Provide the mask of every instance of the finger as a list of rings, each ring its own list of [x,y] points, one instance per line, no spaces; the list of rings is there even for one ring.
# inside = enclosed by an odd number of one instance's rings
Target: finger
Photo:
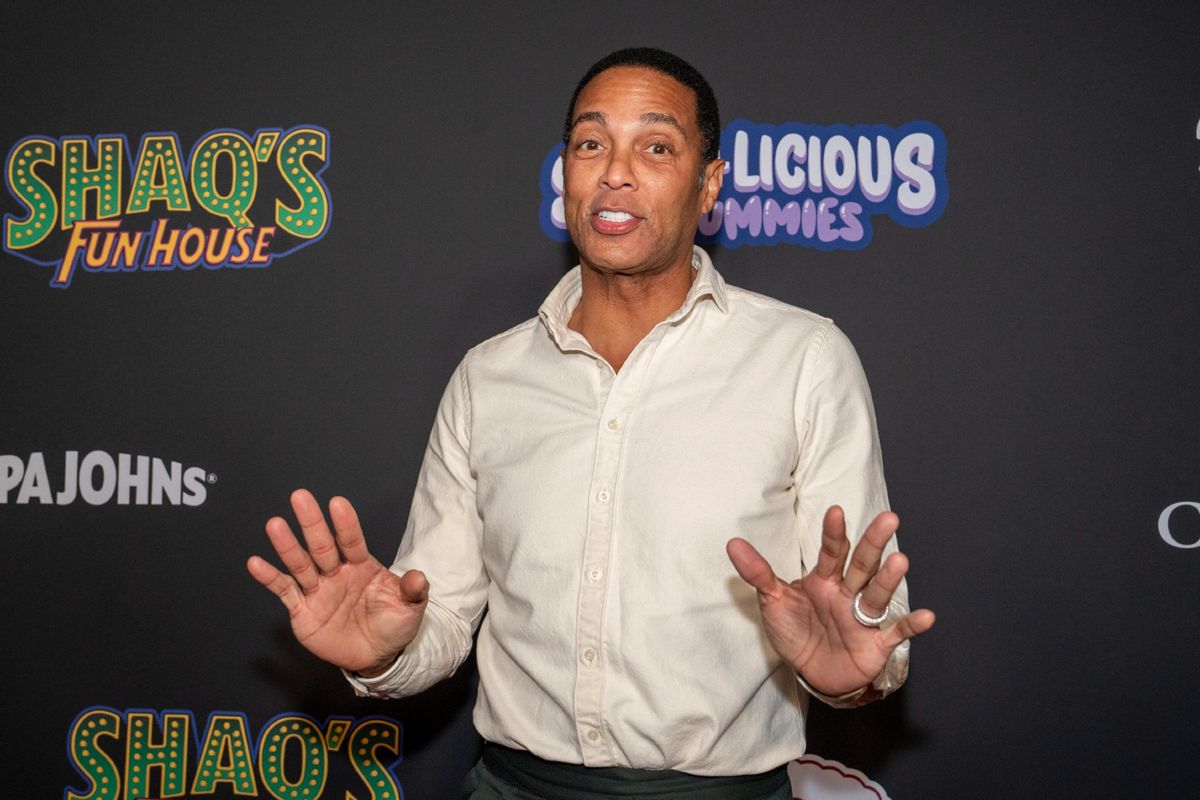
[[[936,618],[934,613],[927,609],[919,609],[904,616],[893,626],[880,632],[882,645],[890,651],[905,641],[925,633],[933,627]]]
[[[762,594],[772,597],[779,595],[781,583],[764,557],[745,539],[733,538],[727,544],[727,554],[740,577]]]
[[[870,580],[862,590],[862,596],[859,606],[864,614],[871,617],[876,617],[884,613],[892,597],[908,570],[909,564],[907,557],[901,553],[893,553],[885,562],[883,566]]]
[[[370,558],[358,517],[353,507],[347,499],[339,496],[331,499],[329,504],[330,518],[333,524],[337,545],[346,562],[351,563],[362,563]]]
[[[315,566],[307,551],[301,547],[287,522],[280,517],[272,517],[266,524],[266,531],[271,544],[290,575],[305,593],[315,590],[318,580],[318,574]]]
[[[309,555],[321,573],[329,573],[335,570],[341,563],[337,545],[329,529],[320,507],[313,495],[305,489],[294,491],[291,497],[292,507],[302,531],[307,547]]]
[[[817,562],[814,570],[820,577],[827,578],[841,577],[844,570],[846,556],[849,550],[849,544],[845,531],[845,519],[843,509],[835,504],[827,510],[824,516],[822,530],[822,540]]]
[[[428,596],[429,583],[424,573],[419,570],[407,570],[400,578],[400,588],[405,600],[414,604],[424,603]]]
[[[254,579],[273,593],[281,600],[291,615],[295,614],[301,603],[299,590],[295,581],[278,570],[274,565],[258,556],[252,556],[247,562],[247,568]]]
[[[899,524],[898,516],[888,510],[875,517],[866,530],[851,554],[844,580],[846,589],[854,594],[863,588],[879,568],[881,556],[888,542],[892,539]]]

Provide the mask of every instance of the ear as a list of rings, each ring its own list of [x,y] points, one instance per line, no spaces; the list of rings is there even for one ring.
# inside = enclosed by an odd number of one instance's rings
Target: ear
[[[723,174],[727,163],[720,159],[715,159],[705,167],[701,177],[701,196],[700,201],[701,213],[707,214],[711,210],[717,199],[723,183]]]

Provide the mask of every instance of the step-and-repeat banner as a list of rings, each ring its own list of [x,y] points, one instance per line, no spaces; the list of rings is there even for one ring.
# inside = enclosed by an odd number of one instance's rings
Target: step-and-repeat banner
[[[372,551],[387,562],[398,545],[435,406],[465,349],[529,317],[575,257],[563,231],[559,134],[570,91],[591,62],[617,47],[654,44],[685,56],[712,81],[722,108],[725,190],[696,234],[728,281],[834,318],[855,343],[873,387],[892,502],[900,515],[914,603],[939,611],[938,627],[914,645],[910,684],[886,701],[854,710],[811,709],[809,753],[790,765],[795,795],[810,800],[1191,796],[1196,792],[1200,648],[1192,620],[1200,601],[1200,81],[1194,5],[1009,4],[983,9],[960,3],[834,5],[690,3],[436,5],[182,3],[13,5],[3,10],[0,151],[4,156],[0,274],[0,557],[5,573],[5,795],[72,800],[238,797],[317,800],[451,798],[479,751],[471,723],[474,665],[424,695],[401,701],[365,700],[291,639],[284,610],[244,572],[245,558],[268,547],[262,528],[298,485],[356,502]]]

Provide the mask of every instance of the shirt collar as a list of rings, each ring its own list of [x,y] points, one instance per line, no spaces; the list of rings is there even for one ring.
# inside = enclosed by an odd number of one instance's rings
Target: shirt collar
[[[580,335],[567,327],[572,314],[581,297],[581,267],[577,266],[564,276],[549,294],[539,309],[539,316],[560,348],[576,347],[587,344]],[[707,252],[697,246],[693,246],[692,265],[696,272],[692,284],[682,305],[663,322],[673,322],[686,317],[701,299],[709,297],[722,313],[728,313],[728,302],[726,285],[722,277],[715,269]]]

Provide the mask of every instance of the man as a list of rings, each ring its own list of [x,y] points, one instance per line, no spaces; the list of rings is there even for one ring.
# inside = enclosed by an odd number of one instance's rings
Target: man
[[[290,577],[256,556],[247,567],[286,604],[297,639],[317,655],[343,668],[359,693],[399,697],[420,691],[453,672],[467,655],[477,626],[480,693],[473,720],[489,744],[471,779],[476,797],[630,796],[740,798],[790,797],[784,765],[804,750],[803,716],[809,693],[836,705],[860,704],[898,687],[907,673],[907,640],[933,626],[931,611],[906,612],[905,558],[896,551],[868,390],[853,349],[829,320],[725,284],[702,250],[692,248],[698,215],[712,209],[722,183],[717,106],[706,81],[687,63],[660,50],[634,49],[612,53],[586,73],[569,108],[564,139],[564,198],[567,226],[581,259],[544,302],[539,316],[470,350],[454,374],[438,411],[399,555],[390,572],[368,554],[353,508],[341,497],[330,501],[331,533],[313,496],[300,490],[291,499],[308,551],[279,517],[266,530]],[[863,533],[851,553],[846,528]]]

